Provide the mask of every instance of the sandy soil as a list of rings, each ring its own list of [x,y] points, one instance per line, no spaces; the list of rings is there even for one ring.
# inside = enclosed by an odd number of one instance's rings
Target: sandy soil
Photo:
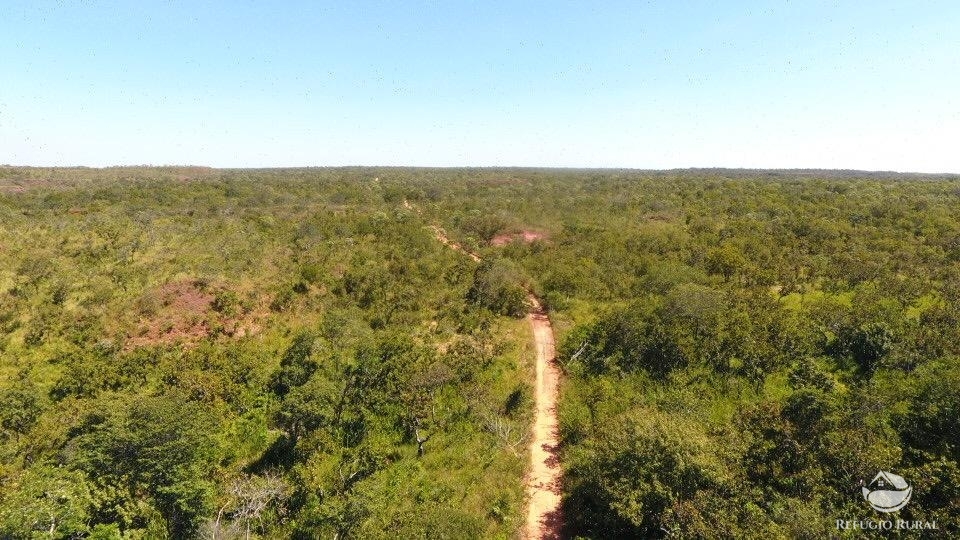
[[[559,381],[559,370],[555,363],[555,341],[550,321],[536,297],[529,295],[528,300],[534,308],[528,315],[533,331],[536,348],[536,382],[535,393],[536,411],[530,448],[531,458],[531,469],[526,480],[528,508],[524,537],[528,539],[560,539],[562,526],[561,503],[561,470],[558,453],[558,439],[556,405]]]
[[[140,347],[180,343],[191,345],[210,336],[212,331],[210,324],[214,323],[226,336],[238,338],[258,333],[264,320],[269,314],[264,305],[252,311],[226,316],[215,311],[213,305],[215,294],[194,280],[182,280],[165,284],[145,292],[138,302],[139,317],[136,321],[125,321],[134,327],[125,339],[124,350],[128,351]]]
[[[162,344],[169,344],[181,341],[197,341],[209,335],[210,330],[208,326],[207,315],[210,311],[214,296],[201,290],[197,283],[187,280],[165,284],[144,294],[140,301],[144,305],[152,305],[142,316],[138,324],[139,328],[136,335],[128,337],[125,349]]]

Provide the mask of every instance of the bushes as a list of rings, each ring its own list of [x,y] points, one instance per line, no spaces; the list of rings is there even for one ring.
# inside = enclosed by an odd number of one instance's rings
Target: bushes
[[[693,423],[649,409],[639,409],[618,417],[606,419],[599,430],[582,446],[573,450],[568,469],[569,497],[565,510],[573,530],[579,533],[604,537],[651,537],[660,535],[664,514],[684,501],[692,501],[697,494],[706,490],[722,491],[731,478],[721,457],[724,453]]]
[[[624,307],[615,308],[588,327],[577,333],[584,349],[575,360],[584,366],[589,373],[598,374],[613,371],[629,372],[643,370],[661,378],[678,368],[693,364],[723,363],[723,359],[712,358],[711,353],[728,354],[732,344],[727,343],[726,336],[721,330],[724,323],[720,317],[724,299],[717,292],[707,288],[690,285],[676,288],[664,298],[649,297]],[[581,346],[570,343],[563,350],[576,350]]]
[[[89,523],[96,498],[92,484],[84,473],[46,463],[36,463],[26,470],[4,481],[12,488],[0,500],[0,536],[7,538],[71,538],[78,534],[90,532]]]
[[[474,274],[473,284],[467,294],[467,298],[472,302],[482,306],[498,314],[516,317],[522,316],[526,311],[527,282],[522,272],[516,265],[509,261],[501,259],[495,259],[489,262],[485,261],[478,267]]]
[[[960,367],[950,362],[938,362],[927,366],[920,372],[912,385],[900,387],[902,391],[910,398],[908,408],[898,419],[898,427],[904,439],[912,448],[951,458],[956,463],[960,463],[960,384]]]
[[[39,393],[39,389],[32,385],[21,383],[0,392],[0,432],[5,437],[26,433],[34,424],[44,409],[43,397]]]
[[[0,536],[23,537],[49,529],[10,523],[9,506],[47,510],[48,492],[72,500],[54,533],[65,536],[190,534],[229,504],[232,480],[248,472],[264,478],[271,469],[291,488],[285,511],[251,531],[264,537],[371,536],[383,530],[412,535],[510,537],[521,523],[523,453],[516,450],[531,408],[514,338],[529,290],[540,292],[563,339],[558,356],[568,373],[558,411],[573,521],[583,535],[623,535],[826,537],[825,518],[865,513],[857,482],[882,466],[902,474],[916,485],[911,514],[957,524],[957,415],[960,280],[955,258],[960,219],[956,178],[856,179],[848,173],[784,173],[713,171],[634,172],[624,171],[329,169],[272,171],[6,169],[4,175],[25,180],[25,192],[2,194],[0,238],[0,374],[0,455],[8,456],[0,468]],[[151,283],[195,283],[196,276],[209,276],[196,312],[184,313],[189,339],[177,343],[138,333],[139,326],[184,306],[149,294]],[[436,243],[429,225],[439,225],[484,254],[480,266]],[[537,245],[483,246],[509,226],[548,233]],[[216,332],[216,326],[240,316],[243,332]]]
[[[469,235],[479,239],[484,243],[489,241],[506,227],[506,221],[501,217],[494,214],[484,213],[471,215],[459,220],[458,227]]]

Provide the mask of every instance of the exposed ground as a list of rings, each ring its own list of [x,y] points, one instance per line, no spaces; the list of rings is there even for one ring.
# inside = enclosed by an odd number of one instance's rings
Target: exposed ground
[[[180,341],[193,341],[207,336],[210,332],[208,317],[215,296],[202,290],[198,283],[186,280],[166,284],[145,294],[139,301],[140,320],[135,334],[128,339],[127,348],[134,348],[147,345],[167,344]]]
[[[502,246],[514,241],[518,240],[525,243],[529,243],[537,240],[541,240],[545,238],[545,233],[537,231],[525,229],[518,232],[506,233],[499,234],[495,236],[490,240],[490,244],[494,246]]]
[[[450,240],[442,228],[435,226],[433,228],[436,238],[442,243],[455,251],[461,251],[465,253],[473,260],[479,262],[481,258],[476,254],[464,249],[457,243]]]
[[[216,333],[228,336],[239,337],[259,331],[262,314],[254,313],[243,313],[238,309],[226,310],[216,304],[216,291],[195,280],[182,280],[169,283],[146,292],[138,301],[136,331],[126,339],[125,348],[129,350],[144,346],[164,345],[174,343],[192,343]]]
[[[528,509],[525,532],[526,539],[554,539],[560,537],[563,522],[561,512],[561,471],[558,453],[557,399],[559,380],[559,371],[555,363],[555,345],[553,331],[548,317],[536,297],[531,294],[528,298],[534,309],[527,315],[533,330],[536,352],[536,381],[535,392],[536,414],[533,427],[533,436],[530,447],[531,459],[531,469],[527,478]]]

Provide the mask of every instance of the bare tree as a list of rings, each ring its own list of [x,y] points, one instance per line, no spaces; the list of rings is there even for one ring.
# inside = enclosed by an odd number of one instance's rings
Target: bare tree
[[[581,342],[581,343],[576,351],[570,355],[566,361],[560,360],[561,363],[564,368],[568,367],[576,361],[586,350],[588,346],[588,342],[585,340]]]
[[[487,414],[483,416],[484,428],[489,432],[497,437],[501,441],[502,445],[516,455],[519,455],[518,448],[522,447],[529,437],[527,430],[522,428],[518,429],[516,423],[508,418],[495,414]]]
[[[431,438],[433,434],[428,435],[425,437],[421,437],[419,429],[419,420],[416,420],[414,426],[414,433],[418,447],[418,457],[422,457],[424,454],[424,444]]]
[[[256,521],[263,528],[263,514],[271,504],[282,502],[288,496],[289,488],[281,477],[273,473],[268,473],[262,476],[248,475],[240,476],[232,482],[228,491],[231,497],[229,501],[219,510],[213,530],[213,539],[220,538],[221,522],[225,514],[231,516],[233,520],[244,524],[245,530],[245,538],[249,540],[252,522]]]

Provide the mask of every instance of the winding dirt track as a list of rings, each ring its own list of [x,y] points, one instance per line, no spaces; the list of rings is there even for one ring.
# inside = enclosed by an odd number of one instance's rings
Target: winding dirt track
[[[535,417],[531,432],[530,450],[531,468],[525,480],[527,497],[527,515],[522,537],[527,540],[550,539],[560,539],[562,534],[561,483],[561,470],[558,449],[557,399],[559,383],[559,371],[555,361],[555,342],[551,324],[547,315],[537,297],[530,292],[526,300],[532,308],[527,317],[532,327],[536,352]],[[449,239],[440,227],[434,226],[433,231],[439,241],[454,250],[463,252],[477,262],[481,258]]]

